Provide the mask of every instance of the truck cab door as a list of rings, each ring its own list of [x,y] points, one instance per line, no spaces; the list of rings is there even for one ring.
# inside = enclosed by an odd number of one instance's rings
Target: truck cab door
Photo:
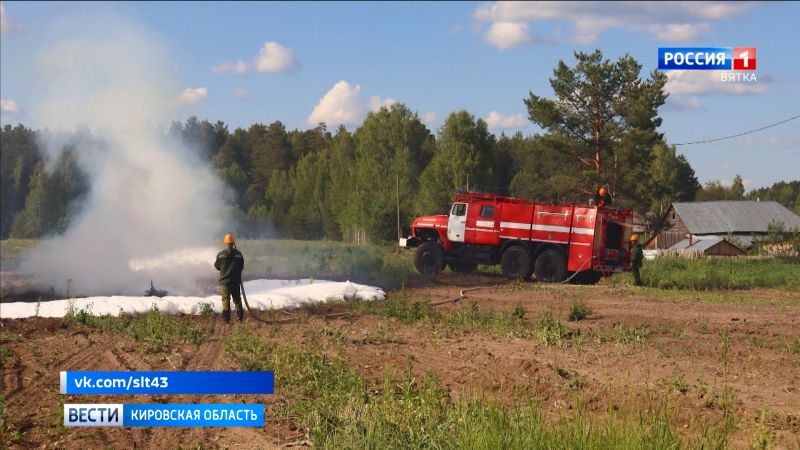
[[[496,230],[496,218],[498,215],[496,211],[497,207],[491,204],[473,204],[469,210],[467,216],[467,221],[466,242],[471,244],[488,245],[499,245],[499,234]]]
[[[464,242],[465,239],[466,223],[468,204],[464,203],[454,203],[451,208],[450,214],[448,220],[448,225],[447,236],[449,241],[454,242]]]

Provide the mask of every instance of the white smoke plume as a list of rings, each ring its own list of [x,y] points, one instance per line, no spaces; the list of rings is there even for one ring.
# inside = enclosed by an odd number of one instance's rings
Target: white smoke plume
[[[142,294],[152,279],[158,288],[181,294],[196,291],[198,280],[214,278],[213,251],[207,249],[220,243],[225,230],[223,186],[208,165],[196,153],[166,135],[162,130],[178,115],[173,100],[184,84],[174,80],[167,69],[174,64],[152,33],[116,17],[92,17],[91,23],[76,23],[70,32],[43,48],[30,72],[36,75],[38,98],[30,111],[39,127],[75,134],[77,129],[90,130],[92,139],[80,139],[76,149],[79,167],[90,177],[90,190],[65,233],[45,240],[28,255],[21,265],[21,271],[42,281],[60,286],[71,278],[73,291],[81,295]],[[62,133],[51,133],[40,143],[52,159],[63,149]]]

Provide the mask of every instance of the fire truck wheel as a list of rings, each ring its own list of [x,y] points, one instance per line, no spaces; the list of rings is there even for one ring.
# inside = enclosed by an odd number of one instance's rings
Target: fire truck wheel
[[[475,271],[478,265],[473,263],[455,262],[451,262],[447,264],[453,272],[460,273],[471,273]]]
[[[415,254],[414,263],[417,270],[421,273],[429,275],[436,275],[442,271],[444,267],[444,254],[441,246],[436,241],[428,241],[419,246]]]
[[[559,250],[551,248],[540,253],[536,260],[534,269],[538,282],[553,283],[560,282],[565,279],[566,273],[566,263],[563,255]]]
[[[520,279],[518,278],[526,279],[531,276],[531,263],[528,251],[523,247],[518,245],[514,245],[505,250],[501,257],[501,266],[503,275],[509,278]]]

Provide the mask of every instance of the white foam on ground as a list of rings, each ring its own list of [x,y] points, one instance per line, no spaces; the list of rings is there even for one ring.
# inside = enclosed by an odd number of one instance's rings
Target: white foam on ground
[[[147,312],[154,306],[163,312],[174,314],[199,314],[203,304],[211,304],[215,312],[220,312],[222,307],[220,295],[205,297],[167,296],[163,297],[119,296],[91,297],[49,301],[37,303],[24,302],[4,303],[0,304],[0,318],[52,317],[63,317],[72,307],[74,311],[88,310],[93,315],[110,314],[116,316],[122,312],[131,314]],[[258,309],[291,309],[313,304],[342,300],[383,300],[386,296],[381,288],[348,282],[335,282],[320,280],[270,280],[262,279],[245,282],[245,292],[251,308]]]

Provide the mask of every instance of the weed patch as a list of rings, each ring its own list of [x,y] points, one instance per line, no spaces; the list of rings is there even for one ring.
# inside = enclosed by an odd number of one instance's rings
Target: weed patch
[[[568,337],[570,333],[553,315],[549,310],[545,310],[539,318],[538,327],[538,335],[542,344],[547,347],[560,344],[564,338]]]
[[[200,314],[206,317],[210,317],[214,316],[215,313],[213,308],[213,304],[209,302],[202,302],[198,305],[199,307]]]
[[[631,326],[622,321],[614,324],[611,329],[594,330],[592,334],[599,343],[611,342],[621,344],[634,344],[643,342],[649,337],[657,332],[651,325],[643,324]]]
[[[480,312],[476,303],[472,303],[468,308],[466,305],[460,305],[458,309],[449,315],[444,316],[443,321],[450,330],[454,331],[477,330],[485,330],[490,332],[495,335],[509,338],[524,337],[530,337],[531,331],[526,325],[523,319],[519,319],[519,313],[495,312]]]
[[[570,311],[568,316],[570,321],[579,321],[584,319],[589,316],[592,312],[591,308],[583,301],[576,300],[571,303]]]

